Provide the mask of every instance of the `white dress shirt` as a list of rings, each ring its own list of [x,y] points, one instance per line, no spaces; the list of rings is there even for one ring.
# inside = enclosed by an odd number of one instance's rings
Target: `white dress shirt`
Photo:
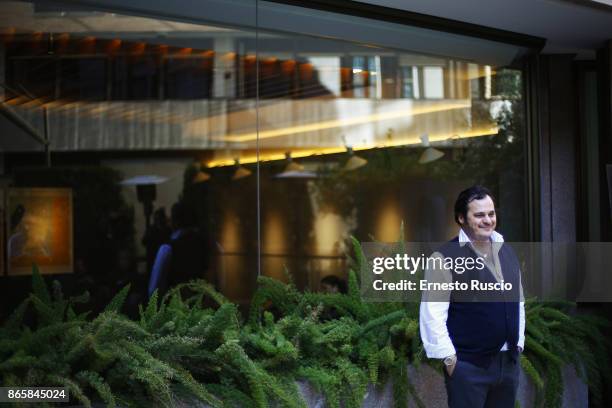
[[[446,323],[448,317],[449,301],[421,301],[420,308],[420,314],[419,321],[421,338],[428,358],[437,358],[442,359],[457,353],[449,335]],[[525,316],[524,301],[519,301],[519,336],[517,346],[524,350],[525,333]],[[433,273],[445,273],[445,280],[452,282],[451,270],[446,269],[444,270],[425,270],[425,280]],[[458,236],[460,246],[467,244],[471,245],[471,241],[465,232],[461,229]],[[492,242],[504,243],[503,236],[493,230],[491,237]],[[499,264],[497,251],[493,251],[494,260],[492,260],[496,268]],[[501,347],[500,351],[508,350],[507,342]],[[441,253],[435,252],[431,257],[443,257]],[[435,280],[440,282],[439,276]],[[522,285],[520,291],[522,297]]]

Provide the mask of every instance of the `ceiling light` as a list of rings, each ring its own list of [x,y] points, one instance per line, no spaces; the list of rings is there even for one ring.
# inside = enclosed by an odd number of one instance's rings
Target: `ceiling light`
[[[358,151],[401,146],[404,147],[419,145],[414,141],[419,139],[418,135],[411,134],[400,137],[387,138],[384,143],[373,143],[363,144],[353,150]],[[455,134],[441,133],[432,135],[430,138],[437,142],[448,141],[452,136],[452,140],[459,140],[477,137],[496,135],[499,130],[496,126],[492,128],[481,128]],[[336,147],[316,148],[300,150],[292,152],[292,157],[296,158],[325,155],[336,154],[346,151],[346,147],[342,146],[334,146]],[[258,157],[260,162],[278,161],[284,158],[284,153],[268,153],[262,152],[259,156],[254,155],[248,156],[242,156],[241,162],[249,164],[258,162]],[[223,167],[236,165],[233,159],[216,159],[206,163],[206,167]]]
[[[287,163],[283,171],[275,176],[277,178],[316,178],[317,176],[315,172],[309,171],[304,171],[304,166],[298,163],[294,162],[291,156],[291,152],[286,152],[285,155]]]
[[[235,166],[236,164],[237,168],[232,177],[232,180],[237,180],[246,177],[250,176],[252,173],[252,171],[240,165],[240,163],[238,159],[235,160]]]
[[[419,164],[423,164],[432,162],[437,160],[444,156],[445,153],[439,150],[432,147],[428,147],[421,155],[418,161]]]
[[[283,172],[296,171],[300,171],[304,170],[304,166],[297,163],[293,161],[292,157],[290,152],[287,152],[285,155],[287,161],[287,165],[284,170]]]
[[[367,160],[354,154],[352,147],[347,147],[347,152],[350,156],[343,168],[344,171],[350,171],[355,170],[367,164]]]
[[[210,179],[211,178],[210,174],[205,172],[200,169],[194,176],[192,180],[193,185],[194,184],[198,184],[206,181]]]
[[[444,156],[444,152],[441,151],[430,146],[428,134],[424,134],[420,136],[422,144],[426,148],[421,155],[418,161],[419,164],[424,164],[432,162],[437,160]]]

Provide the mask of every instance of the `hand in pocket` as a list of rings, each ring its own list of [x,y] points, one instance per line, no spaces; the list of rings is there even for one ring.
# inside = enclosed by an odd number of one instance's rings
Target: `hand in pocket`
[[[445,366],[446,371],[450,378],[452,376],[454,371],[455,371],[457,365],[457,361],[456,360],[454,364]]]

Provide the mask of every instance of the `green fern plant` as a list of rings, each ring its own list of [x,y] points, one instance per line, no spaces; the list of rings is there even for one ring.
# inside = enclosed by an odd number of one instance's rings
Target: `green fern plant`
[[[291,280],[288,284],[262,277],[246,322],[236,307],[204,281],[189,282],[172,289],[160,300],[156,292],[146,305],[141,305],[138,320],[131,320],[121,313],[130,288],[121,289],[101,313],[95,317],[76,312],[89,296],[66,297],[55,282],[50,290],[35,267],[32,278],[32,294],[22,302],[0,328],[0,379],[5,386],[57,385],[67,387],[74,400],[87,407],[100,401],[110,407],[174,406],[179,402],[202,401],[213,407],[306,407],[295,381],[307,381],[325,396],[327,407],[358,407],[362,405],[368,383],[380,385],[392,380],[395,407],[405,407],[410,399],[419,407],[425,407],[414,386],[407,367],[428,364],[441,373],[442,368],[438,361],[426,359],[419,333],[418,304],[384,303],[365,303],[360,298],[357,271],[365,260],[359,241],[353,240],[357,258],[348,273],[348,294],[326,294],[297,291]],[[562,368],[572,365],[581,378],[588,383],[595,403],[600,403],[603,385],[612,379],[610,369],[598,362],[607,361],[610,343],[601,333],[609,325],[606,319],[576,314],[572,303],[543,303],[530,298],[526,303],[526,347],[520,363],[537,388],[536,406],[560,407],[563,388]]]

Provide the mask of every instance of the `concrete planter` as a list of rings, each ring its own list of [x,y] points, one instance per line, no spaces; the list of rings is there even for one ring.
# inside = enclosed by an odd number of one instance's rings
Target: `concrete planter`
[[[408,367],[409,375],[420,397],[427,408],[447,408],[447,399],[443,376],[427,365],[423,364],[417,369],[412,366]],[[563,371],[564,390],[562,408],[588,408],[588,386],[580,380],[571,366],[566,366]],[[362,408],[393,408],[393,401],[392,382],[388,383],[381,387],[375,387],[369,384]],[[519,382],[518,399],[522,408],[529,408],[534,407],[535,387],[521,369]],[[325,399],[321,394],[317,393],[309,383],[300,381],[298,386],[309,408],[326,408]],[[187,401],[177,404],[177,408],[211,408],[206,404],[194,401]],[[409,397],[408,406],[416,406],[413,400]],[[92,406],[103,408],[104,404],[95,404]]]
[[[443,376],[427,365],[423,364],[417,369],[412,366],[408,367],[409,375],[421,399],[425,404],[427,408],[447,408],[447,399]],[[588,408],[588,386],[578,378],[572,366],[566,366],[563,371],[564,388],[563,403],[563,408]],[[382,387],[376,387],[370,385],[363,404],[363,408],[393,408],[393,402],[392,383],[389,382]],[[519,382],[518,399],[522,408],[534,407],[535,387],[521,369]],[[314,391],[308,383],[300,381],[299,386],[309,408],[325,408],[325,403],[324,397]],[[410,396],[408,406],[416,406]]]

